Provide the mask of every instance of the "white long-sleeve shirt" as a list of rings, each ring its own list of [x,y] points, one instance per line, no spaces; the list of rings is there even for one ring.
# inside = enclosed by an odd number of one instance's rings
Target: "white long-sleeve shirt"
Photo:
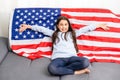
[[[65,33],[61,32],[58,32],[58,36],[59,40],[56,44],[53,44],[53,50],[51,59],[62,58],[66,58],[74,56],[77,56],[76,50],[74,46],[73,39],[72,41],[72,36],[70,32],[68,32],[66,36],[67,40],[67,42],[64,38]],[[32,30],[36,31],[41,32],[46,35],[51,36],[53,36],[51,35],[55,32],[54,31],[44,27],[36,25],[33,25],[32,28]],[[96,28],[95,24],[93,25],[94,24],[87,26],[86,26],[77,30],[75,30],[76,34],[76,38],[77,37],[87,32],[95,30]]]

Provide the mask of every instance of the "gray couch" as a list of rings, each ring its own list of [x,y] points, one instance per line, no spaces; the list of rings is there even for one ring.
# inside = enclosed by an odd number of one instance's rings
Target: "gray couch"
[[[78,75],[74,75],[58,76],[53,76],[48,73],[47,68],[48,64],[50,63],[50,59],[46,58],[41,58],[31,61],[31,60],[24,57],[19,56],[15,54],[9,49],[8,44],[8,39],[6,38],[0,37],[0,80],[120,80],[120,64],[114,63],[101,63],[97,62],[91,63],[91,73],[87,74]]]

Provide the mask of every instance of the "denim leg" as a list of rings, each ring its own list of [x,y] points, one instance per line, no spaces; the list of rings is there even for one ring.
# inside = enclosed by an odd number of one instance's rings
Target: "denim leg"
[[[58,58],[60,59],[56,59],[51,62],[48,67],[48,71],[53,75],[61,76],[64,75],[70,74],[74,74],[74,71],[68,68],[66,68],[65,64],[66,66],[66,61],[64,59]]]
[[[84,57],[71,57],[68,62],[68,64],[67,68],[71,69],[75,71],[75,70],[79,70],[84,69],[88,67],[90,63],[88,59]]]

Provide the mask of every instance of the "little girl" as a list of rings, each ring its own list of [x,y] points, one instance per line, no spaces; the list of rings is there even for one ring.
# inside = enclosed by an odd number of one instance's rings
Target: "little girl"
[[[105,30],[106,30],[110,29],[106,26],[106,24],[91,25],[87,26],[84,27],[80,29],[75,31],[73,30],[69,20],[67,20],[69,19],[63,16],[61,16],[57,19],[56,24],[56,29],[55,31],[47,29],[47,28],[41,26],[35,25],[30,26],[32,25],[30,25],[22,24],[19,30],[21,32],[25,31],[27,29],[32,29],[32,30],[44,33],[46,35],[50,36],[52,39],[53,44],[52,51],[52,56],[51,58],[52,60],[48,67],[48,71],[53,75],[62,76],[62,75],[75,74],[79,74],[88,73],[91,71],[88,68],[88,67],[90,63],[88,59],[84,57],[78,57],[77,54],[78,50],[77,46],[76,37],[77,37],[89,31],[92,31],[96,29],[97,28],[101,28]]]

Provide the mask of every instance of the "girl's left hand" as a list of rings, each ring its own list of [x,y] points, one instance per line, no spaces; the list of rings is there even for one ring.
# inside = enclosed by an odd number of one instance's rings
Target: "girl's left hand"
[[[109,30],[109,28],[106,23],[101,23],[103,24],[99,24],[98,23],[97,28],[102,28],[104,30]]]

